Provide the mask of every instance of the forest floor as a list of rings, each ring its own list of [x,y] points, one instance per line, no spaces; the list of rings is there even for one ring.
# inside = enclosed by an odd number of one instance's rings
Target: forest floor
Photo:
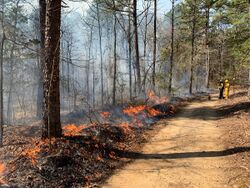
[[[233,95],[230,100],[219,100],[215,98],[218,96],[213,96],[211,101],[194,102],[187,106],[174,118],[163,120],[157,123],[159,131],[143,148],[141,152],[132,152],[124,153],[124,157],[135,160],[123,168],[115,172],[106,182],[102,188],[137,188],[141,187],[146,188],[164,188],[168,187],[175,188],[207,188],[205,187],[214,188],[230,187],[237,188],[250,188],[250,104],[249,99],[244,92]]]

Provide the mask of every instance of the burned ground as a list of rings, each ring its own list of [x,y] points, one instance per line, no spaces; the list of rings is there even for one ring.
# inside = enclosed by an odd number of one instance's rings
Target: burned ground
[[[68,124],[63,126],[64,137],[58,139],[44,140],[40,140],[41,131],[38,122],[31,126],[9,126],[5,128],[4,146],[1,150],[0,158],[1,164],[5,163],[3,172],[0,172],[5,177],[1,179],[2,186],[11,187],[11,186],[22,187],[72,187],[93,186],[99,184],[112,174],[113,171],[131,160],[120,156],[121,151],[137,151],[146,141],[154,131],[152,128],[159,119],[171,117],[175,114],[175,105],[165,101],[161,104],[155,104],[156,101],[152,102],[150,106],[143,104],[134,106],[128,105],[118,106],[93,112],[90,117],[86,115],[87,113],[78,110],[67,115],[64,120],[67,124],[71,118],[74,124]],[[185,100],[182,99],[179,103],[184,104]],[[160,99],[155,96],[155,100]]]

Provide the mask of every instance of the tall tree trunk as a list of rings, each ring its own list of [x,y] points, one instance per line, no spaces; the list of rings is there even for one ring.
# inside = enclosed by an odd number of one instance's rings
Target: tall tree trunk
[[[92,105],[94,109],[95,106],[95,64],[93,60],[92,74]]]
[[[248,24],[250,27],[250,0],[248,2]],[[249,71],[248,87],[248,96],[250,96],[250,66],[248,71]],[[248,61],[248,65],[250,65],[249,59]],[[250,35],[250,29],[249,31],[249,37]]]
[[[104,104],[104,82],[103,67],[103,56],[102,52],[103,54],[102,45],[102,34],[101,30],[100,17],[99,7],[99,3],[96,4],[97,8],[97,17],[98,23],[99,39],[99,46],[100,52],[101,68],[100,66],[101,70],[101,103],[103,107]]]
[[[7,122],[10,126],[12,122],[12,102],[13,86],[13,78],[14,80],[13,75],[14,75],[13,70],[14,70],[13,67],[14,66],[13,63],[13,51],[11,52],[12,54],[10,57],[10,71],[9,76],[10,74],[9,87],[8,99],[7,108]]]
[[[219,55],[220,69],[220,79],[223,79],[224,75],[224,51],[223,44],[222,42],[219,48]]]
[[[88,60],[86,68],[86,75],[87,79],[86,77],[87,94],[87,102],[90,102],[90,67],[91,57],[92,41],[92,37],[93,39],[92,34],[93,34],[92,27],[89,28],[91,29],[90,36],[89,45],[88,56]]]
[[[65,105],[64,100],[65,92],[64,87],[65,89],[64,84],[64,74],[65,70],[64,65],[64,56],[65,58],[64,51],[64,40],[63,42],[64,36],[64,32],[62,29],[61,33],[60,54],[60,67],[61,65],[60,70],[61,70],[60,73],[60,78],[63,78],[59,81],[61,81],[60,85],[60,89],[61,93],[60,94],[61,108],[63,108],[63,110]]]
[[[46,7],[46,0],[39,0],[40,24],[40,66],[38,72],[39,70],[39,78],[37,98],[37,116],[40,118],[42,118],[47,122],[42,124],[42,137],[44,138],[48,137],[48,130],[47,115],[44,110],[44,104],[43,97],[44,99],[45,90],[43,90],[43,83],[44,81],[43,72],[45,61],[45,33]]]
[[[249,69],[249,73],[248,86],[248,96],[250,96],[250,67]]]
[[[146,5],[145,16],[144,14],[145,20],[144,36],[143,43],[144,43],[143,62],[142,66],[143,76],[143,80],[146,80],[145,76],[146,77],[147,76],[146,71],[146,64],[147,48],[147,42],[148,26],[148,19],[149,5],[149,1],[147,1]],[[145,93],[146,89],[146,83],[143,81],[142,82],[142,87],[143,87],[142,89]]]
[[[4,117],[4,112],[3,95],[3,53],[4,49],[5,35],[4,30],[3,28],[2,37],[1,43],[0,56],[0,80],[1,78],[0,83],[0,147],[2,147],[3,143],[3,133]]]
[[[174,29],[175,13],[175,0],[172,0],[172,8],[171,23],[171,49],[170,64],[170,69],[169,82],[169,86],[168,91],[170,95],[172,92],[172,85],[173,69],[174,53]]]
[[[2,33],[1,43],[0,56],[0,88],[0,147],[4,146],[3,145],[3,133],[4,117],[4,113],[3,94],[3,61],[4,43],[6,38],[5,35],[4,15],[4,7],[5,5],[4,0],[2,0],[2,7],[3,7],[1,11],[2,11],[1,13],[2,21],[1,19]]]
[[[132,83],[132,49],[131,34],[131,0],[129,0],[129,8],[128,23],[129,21],[128,26],[128,46],[129,50],[128,48],[129,56],[129,91],[130,101],[132,101],[132,86],[133,88]]]
[[[60,37],[61,15],[61,0],[46,0],[46,12],[45,47],[45,61],[43,73],[44,73],[44,92],[45,90],[44,96],[45,100],[44,101],[44,116],[43,121],[44,125],[48,127],[48,130],[44,132],[43,136],[46,138],[57,137],[61,137],[62,133],[60,118],[60,90],[59,86],[60,80],[59,74],[60,46]]]
[[[68,75],[68,84],[69,82],[68,89],[69,106],[69,111],[74,110],[74,66],[72,66],[72,51],[71,53],[72,49],[71,47],[72,45],[72,40],[71,36],[70,36],[67,42],[67,56],[68,72],[69,70]],[[73,105],[73,109],[72,107]]]
[[[13,43],[11,47],[10,54],[10,70],[9,75],[10,73],[9,88],[8,104],[7,109],[7,123],[10,124],[12,123],[12,102],[13,88],[14,70],[14,51],[16,46],[15,41],[16,43],[16,31],[18,15],[18,9],[20,0],[17,0],[15,6],[16,6],[14,12],[14,24],[13,39]]]
[[[67,48],[65,49],[67,50],[66,53],[66,60],[67,74],[67,93],[68,105],[68,109],[70,112],[70,66],[68,52],[69,45],[66,41]]]
[[[192,30],[191,37],[192,35],[191,44],[192,42],[191,49],[192,47],[191,52],[191,59],[190,72],[190,76],[189,93],[192,94],[193,92],[193,85],[194,69],[194,63],[195,47],[195,40],[196,24],[196,1],[194,1],[194,5],[192,5],[193,9],[192,16]]]
[[[155,88],[155,75],[156,73],[155,74],[156,64],[156,50],[157,44],[156,46],[157,40],[156,36],[157,32],[157,27],[156,29],[157,25],[157,0],[154,0],[154,39],[153,44],[154,42],[153,57],[153,65],[152,78],[152,82],[154,90]]]
[[[44,63],[44,50],[45,32],[45,23],[46,5],[46,1],[44,0],[39,0],[39,4],[40,20],[40,51],[38,51],[39,57],[40,57],[37,63],[38,67],[38,78],[37,97],[37,106],[36,115],[40,120],[43,116],[43,95],[44,97],[43,88],[43,74],[42,74]],[[44,127],[42,128],[45,130],[48,128]]]
[[[117,104],[116,103],[116,88],[117,72],[117,33],[116,29],[117,23],[116,13],[114,13],[114,31],[113,29],[114,35],[114,68],[113,72],[114,70],[113,77],[113,90],[112,95],[113,93],[112,100],[113,105]]]
[[[134,49],[135,47],[135,64],[137,77],[137,81],[136,85],[138,90],[139,95],[141,92],[141,79],[140,64],[139,49],[138,32],[137,15],[137,0],[133,0],[133,19],[134,33],[135,41],[134,39],[135,44]]]
[[[209,27],[210,11],[210,4],[208,4],[205,11],[206,13],[206,19],[205,34],[205,39],[206,55],[206,88],[209,88],[209,84],[210,70],[210,57],[209,42],[209,35],[208,37],[209,31]]]
[[[37,69],[38,77],[37,84],[38,82],[37,91],[37,96],[36,107],[37,105],[36,113],[36,117],[40,119],[42,119],[43,113],[43,84],[42,71],[44,62],[43,58],[41,54],[42,54],[41,49],[38,49],[37,52],[37,57],[38,55],[37,62]]]

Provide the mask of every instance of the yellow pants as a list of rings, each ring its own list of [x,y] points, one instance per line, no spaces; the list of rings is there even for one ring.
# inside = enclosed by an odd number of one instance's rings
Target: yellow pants
[[[225,99],[228,99],[229,97],[229,88],[225,88]]]

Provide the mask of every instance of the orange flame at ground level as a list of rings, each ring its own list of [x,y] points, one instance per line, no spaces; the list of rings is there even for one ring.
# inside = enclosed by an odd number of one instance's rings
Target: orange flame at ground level
[[[128,115],[129,116],[134,116],[144,111],[145,109],[150,117],[151,117],[163,114],[162,112],[146,106],[147,105],[138,105],[140,106],[131,107],[133,106],[123,109],[123,113]]]
[[[147,110],[149,114],[151,117],[156,116],[164,114],[163,113],[159,111],[152,108],[148,108]]]
[[[22,155],[26,156],[31,159],[32,164],[35,165],[37,164],[37,156],[41,150],[40,148],[41,144],[40,142],[39,144],[37,144],[35,148],[30,148],[25,150],[22,154]]]
[[[129,115],[129,116],[133,116],[137,114],[138,114],[146,109],[146,106],[144,105],[138,105],[140,106],[131,107],[133,106],[123,109],[123,113]]]
[[[73,124],[68,124],[70,125],[67,125],[63,127],[64,135],[67,136],[75,136],[80,135],[80,132],[85,128],[87,127],[84,125],[77,126]]]
[[[1,163],[0,164],[0,175],[2,175],[5,171],[5,165]]]

